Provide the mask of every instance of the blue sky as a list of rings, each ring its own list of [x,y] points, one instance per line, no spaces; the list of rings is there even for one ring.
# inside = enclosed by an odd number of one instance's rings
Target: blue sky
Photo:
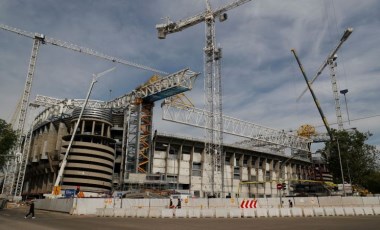
[[[347,27],[354,27],[354,32],[339,51],[337,75],[339,89],[348,89],[347,100],[350,118],[356,119],[380,114],[380,64],[380,2],[375,0],[356,1],[348,0],[255,0],[228,12],[228,21],[216,23],[217,42],[223,49],[222,71],[223,85],[223,112],[227,115],[277,129],[295,130],[303,124],[317,125],[319,132],[325,132],[320,117],[308,91],[298,103],[296,99],[305,87],[305,83],[290,50],[295,47],[309,78],[313,77],[324,59],[337,43]],[[146,0],[142,1],[122,0],[65,0],[0,0],[0,23],[28,31],[42,33],[47,36],[94,49],[116,57],[153,67],[168,72],[174,72],[186,67],[198,72],[203,72],[204,23],[197,25],[178,33],[169,35],[165,40],[158,40],[155,25],[161,23],[163,18],[168,16],[174,21],[202,12],[205,7],[204,0]],[[37,94],[60,98],[84,98],[91,80],[91,75],[112,67],[113,63],[50,45],[44,45],[40,48],[32,91],[32,99]],[[0,30],[0,118],[8,120],[11,116],[24,87],[32,44],[32,40],[6,31]],[[149,78],[153,73],[117,64],[117,69],[99,80],[93,91],[92,99],[107,100],[129,92]],[[328,120],[333,128],[337,128],[334,102],[328,68],[323,73],[314,84],[314,89]],[[202,130],[161,120],[161,109],[158,101],[155,107],[154,128],[159,131],[202,138]],[[374,134],[368,143],[375,145],[380,149],[380,115],[371,118],[352,121],[350,125],[346,122],[344,128],[355,127],[362,132],[369,131]],[[197,107],[203,108],[203,75],[197,81],[194,89],[187,94]],[[226,0],[210,0],[214,9],[231,1]],[[344,98],[340,97],[343,119],[347,121]]]

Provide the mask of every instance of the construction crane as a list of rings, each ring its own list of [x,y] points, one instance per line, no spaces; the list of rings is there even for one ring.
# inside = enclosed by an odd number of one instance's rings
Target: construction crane
[[[217,10],[212,10],[209,0],[206,0],[206,10],[203,12],[194,16],[175,22],[169,20],[165,23],[156,25],[159,39],[164,39],[167,34],[178,32],[205,21],[206,29],[206,45],[204,49],[204,71],[205,77],[204,81],[205,95],[205,106],[208,111],[207,118],[206,141],[206,153],[212,156],[212,164],[213,168],[211,177],[212,185],[212,196],[216,193],[223,192],[223,183],[224,183],[222,166],[223,144],[223,136],[222,132],[223,128],[222,113],[222,103],[221,68],[220,63],[222,56],[222,49],[216,46],[215,29],[215,18],[219,18],[220,23],[227,20],[227,11],[237,7],[252,0],[238,0],[216,9]],[[216,181],[221,180],[221,183]]]
[[[311,83],[309,82],[305,72],[301,63],[296,53],[295,49],[290,50],[293,54],[298,64],[305,81],[310,92],[312,96],[319,113],[326,128],[326,129],[331,141],[333,141],[333,135],[330,128],[329,124],[324,114],[317,98],[311,86]]]
[[[338,126],[338,130],[343,130],[343,123],[340,105],[339,94],[336,77],[336,71],[335,69],[337,65],[336,61],[337,57],[337,54],[336,54],[339,49],[348,38],[351,34],[353,32],[353,28],[347,28],[345,31],[338,44],[327,57],[318,70],[317,73],[308,84],[312,85],[314,81],[318,78],[327,65],[329,66],[330,70],[330,75],[334,97],[335,103],[336,114]],[[307,88],[305,88],[297,99],[298,102],[300,99],[304,94],[307,90]]]
[[[125,65],[157,73],[163,74],[167,74],[167,73],[150,67],[138,64],[121,59],[110,56],[86,47],[79,46],[71,43],[62,41],[57,39],[47,37],[43,34],[25,31],[12,27],[0,23],[0,28],[4,30],[18,34],[33,39],[33,43],[31,55],[29,63],[28,71],[20,106],[20,111],[17,124],[16,129],[18,133],[18,141],[15,153],[16,152],[22,152],[22,138],[28,106],[36,64],[39,48],[41,44],[49,44],[68,49],[82,53]],[[9,178],[4,178],[7,183],[6,188],[3,192],[8,195],[13,195],[13,193],[16,176],[14,175],[17,171],[18,166],[11,165],[14,170],[12,177],[9,173]],[[15,194],[15,196],[20,196],[20,194]],[[20,184],[20,181],[19,181],[15,184]],[[21,180],[21,177],[16,179]],[[11,164],[15,164],[14,162]]]

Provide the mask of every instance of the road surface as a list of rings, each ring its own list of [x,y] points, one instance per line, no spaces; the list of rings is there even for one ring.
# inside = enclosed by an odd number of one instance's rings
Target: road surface
[[[328,217],[268,218],[249,218],[229,219],[217,218],[185,219],[144,218],[117,218],[89,216],[73,216],[68,214],[36,210],[36,219],[23,219],[28,210],[26,207],[16,208],[0,210],[0,230],[16,230],[20,229],[33,230],[63,229],[72,230],[97,230],[116,229],[141,230],[145,229],[160,230],[168,230],[172,229],[181,230],[188,230],[192,229],[201,230],[205,229],[208,230],[214,229],[227,230],[238,230],[247,229],[252,230],[257,229],[264,230],[268,229],[279,230],[289,229],[294,230],[315,230],[319,229],[348,230],[376,230],[380,229],[380,216],[364,216],[342,217]]]

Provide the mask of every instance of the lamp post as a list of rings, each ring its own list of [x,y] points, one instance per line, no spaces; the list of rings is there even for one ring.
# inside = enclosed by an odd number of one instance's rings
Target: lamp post
[[[99,78],[103,76],[109,72],[113,71],[116,67],[112,68],[97,74],[93,74],[93,78],[88,91],[84,104],[82,106],[80,114],[76,123],[75,124],[73,132],[68,146],[66,150],[66,152],[62,161],[62,165],[61,166],[56,180],[54,186],[55,187],[59,186],[61,182],[63,174],[64,169],[67,163],[67,160],[68,154],[71,149],[72,144],[74,140],[79,124],[85,108],[87,104],[94,85],[97,81]]]
[[[342,178],[343,192],[344,196],[346,196],[346,194],[344,182],[344,177],[342,163],[340,151],[339,141],[337,137],[336,139],[338,151],[338,155],[340,164],[341,178]]]
[[[348,93],[348,89],[343,89],[345,90],[341,90],[340,93],[344,95],[346,108],[346,111],[349,124],[350,126],[350,121],[348,109],[346,97],[346,93]]]

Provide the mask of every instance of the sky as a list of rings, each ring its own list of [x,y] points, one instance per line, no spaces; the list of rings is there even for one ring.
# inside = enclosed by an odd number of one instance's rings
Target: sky
[[[223,50],[222,68],[223,114],[276,129],[295,132],[302,124],[313,124],[321,134],[326,131],[309,91],[297,102],[298,97],[306,85],[296,62],[290,50],[295,49],[310,80],[327,56],[338,43],[346,28],[351,27],[355,30],[338,52],[337,81],[338,90],[349,89],[346,95],[350,124],[348,120],[344,96],[340,95],[341,111],[345,129],[355,128],[362,132],[370,131],[373,135],[367,143],[375,146],[380,150],[380,54],[380,1],[372,0],[359,1],[351,0],[254,0],[227,12],[228,20],[216,23],[216,42]],[[164,22],[168,16],[173,22],[205,11],[204,0],[146,0],[142,1],[122,0],[0,0],[0,23],[27,31],[41,33],[46,36],[90,48],[112,56],[172,73],[187,67],[196,72],[203,72],[203,49],[205,45],[205,24],[201,23],[174,34],[169,34],[165,40],[158,40],[155,25]],[[93,73],[99,73],[116,65],[95,57],[47,44],[40,47],[31,94],[31,101],[37,94],[58,98],[85,98]],[[24,88],[32,45],[32,39],[0,29],[0,118],[10,121]],[[154,73],[119,64],[116,69],[100,79],[92,91],[91,99],[106,101],[129,92],[149,79]],[[332,128],[337,128],[333,92],[327,67],[313,85],[313,89]],[[196,128],[162,120],[160,101],[154,107],[154,129],[165,133],[202,138],[205,131]],[[198,78],[193,89],[186,94],[198,108],[204,108],[203,73]],[[211,0],[211,6],[215,9],[233,0]],[[29,110],[30,116],[38,112]]]

